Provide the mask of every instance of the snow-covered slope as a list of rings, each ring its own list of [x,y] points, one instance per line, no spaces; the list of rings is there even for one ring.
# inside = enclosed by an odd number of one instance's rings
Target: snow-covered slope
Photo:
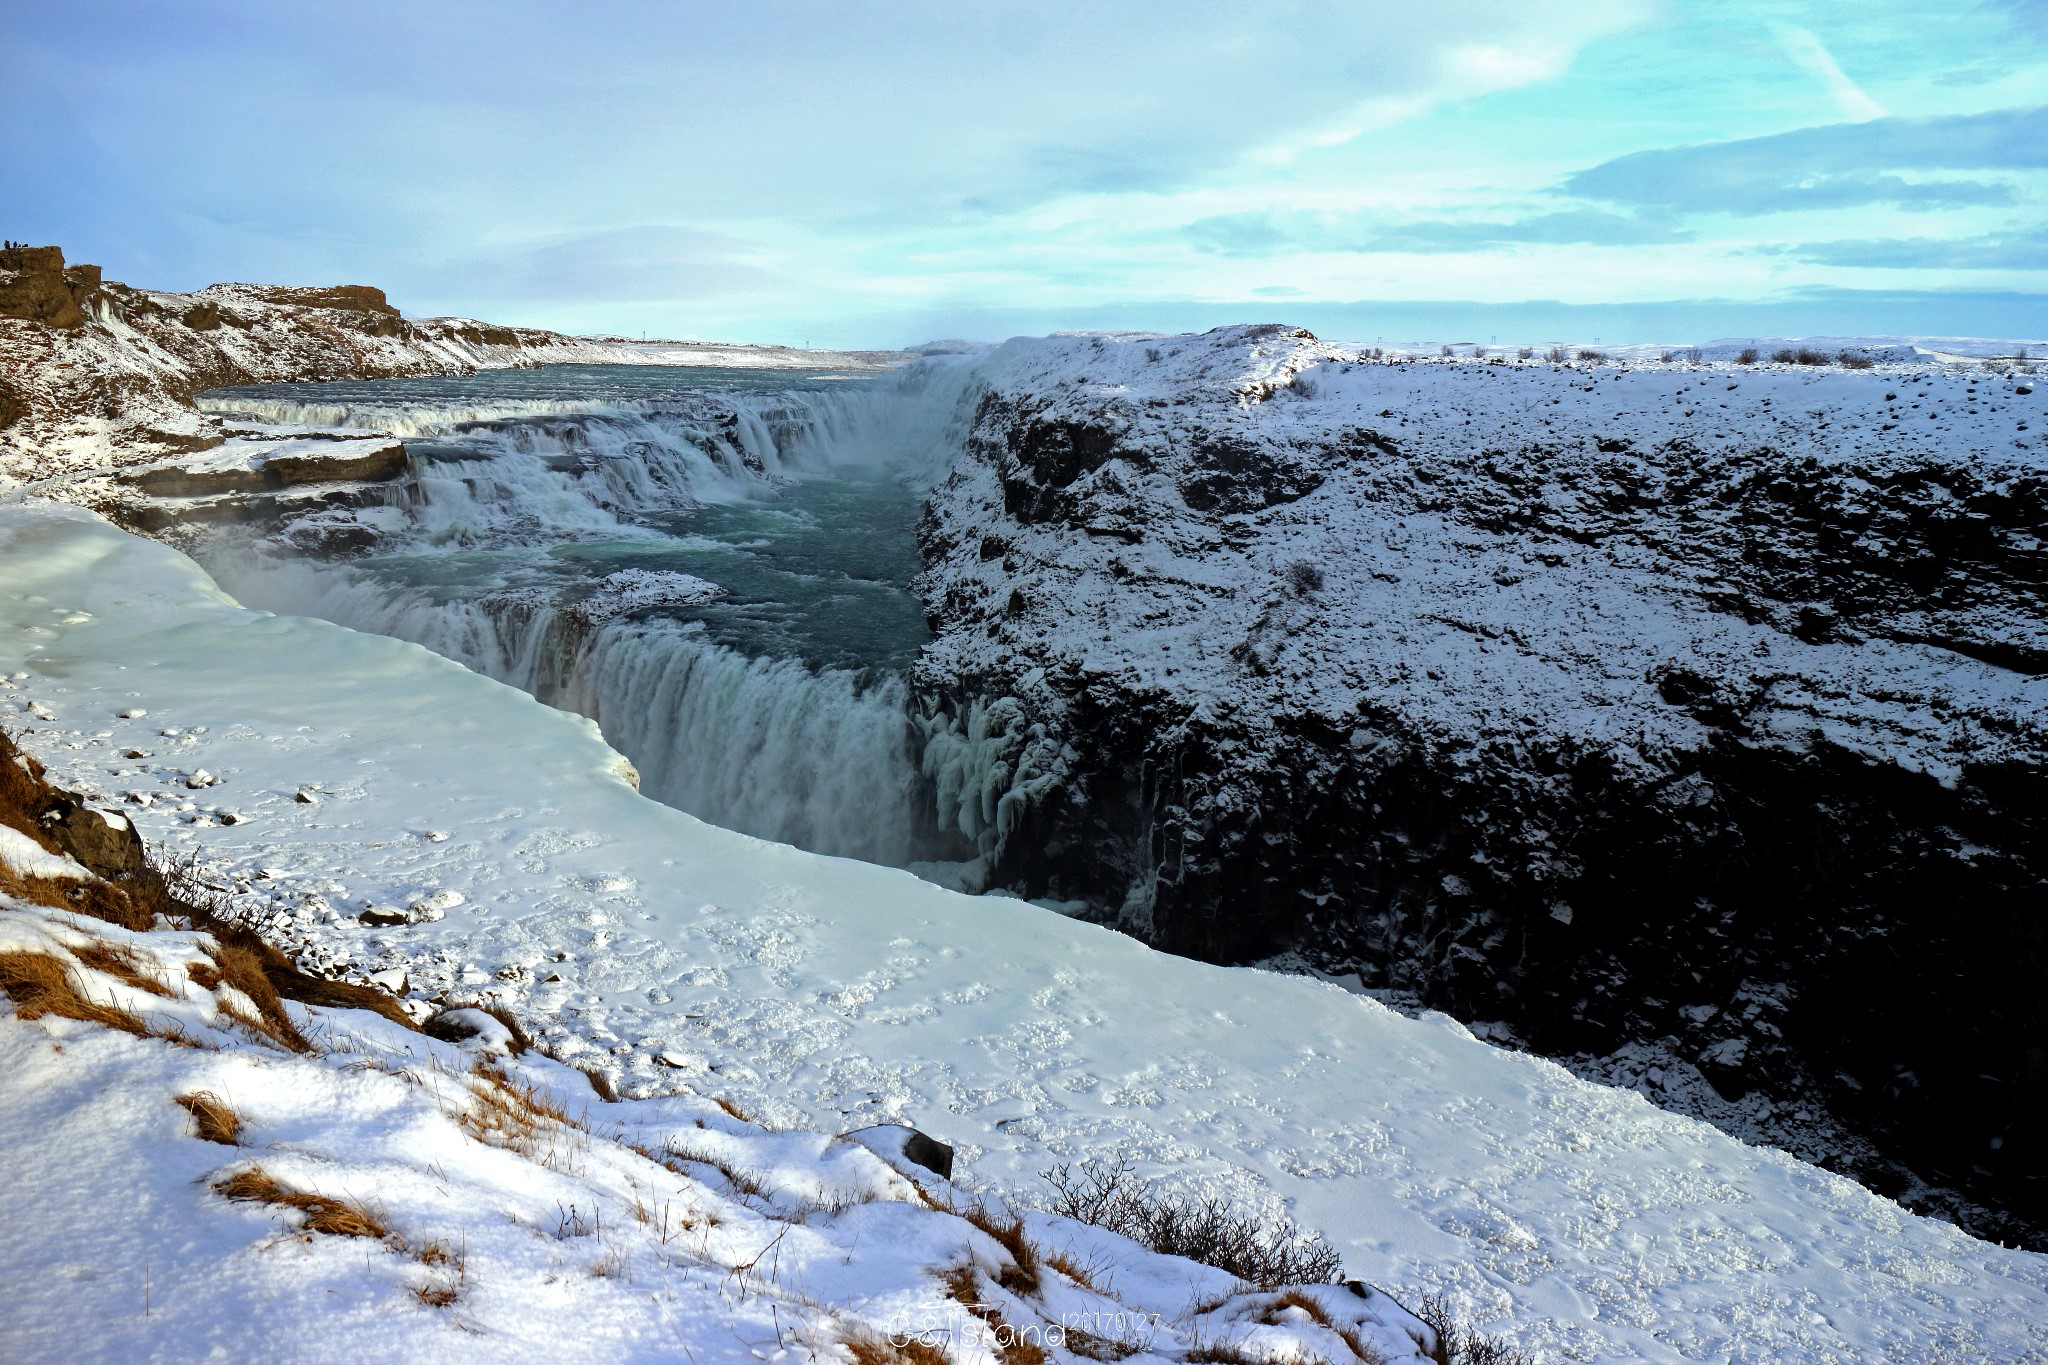
[[[1124,929],[1175,950],[1239,961],[1287,950],[1398,1000],[1435,1006],[1815,1157],[2008,1236],[2043,1236],[2047,1132],[2024,1097],[2044,1082],[2038,917],[2048,843],[2048,417],[2025,364],[1815,364],[1379,362],[1285,327],[1242,327],[1191,337],[1066,337],[1012,343],[977,364],[981,394],[965,457],[930,497],[923,593],[939,634],[916,673],[933,715],[927,764],[1000,885],[1096,903]]]
[[[455,987],[495,993],[531,1021],[564,1059],[605,1070],[629,1095],[708,1087],[760,1119],[829,1133],[899,1119],[956,1145],[969,1183],[1025,1191],[1052,1162],[1126,1149],[1162,1181],[1210,1176],[1247,1197],[1269,1196],[1338,1242],[1350,1273],[1387,1287],[1447,1289],[1479,1328],[1500,1328],[1548,1359],[1753,1361],[2022,1360],[2048,1356],[2048,1258],[2002,1249],[1906,1212],[1846,1180],[1480,1041],[1441,1016],[1414,1020],[1320,982],[1191,962],[1015,901],[954,895],[888,869],[805,854],[710,827],[637,796],[591,727],[409,645],[235,607],[183,557],[68,507],[0,508],[0,663],[9,722],[66,783],[122,799],[148,838],[203,851],[221,883],[309,959],[403,973],[416,995]],[[110,1052],[93,1057],[109,1076],[132,1063]]]
[[[627,1103],[600,1097],[584,1074],[535,1053],[506,1024],[476,1009],[445,1011],[428,1038],[367,1011],[279,1004],[288,1024],[265,1023],[222,969],[221,946],[204,932],[133,931],[0,893],[0,979],[29,1004],[0,1014],[0,1218],[34,1232],[2,1271],[9,1361],[257,1360],[330,1361],[746,1361],[795,1357],[856,1365],[925,1360],[900,1348],[922,1342],[960,1365],[1071,1365],[1086,1359],[1182,1360],[1196,1345],[1226,1343],[1255,1357],[1423,1365],[1436,1334],[1368,1286],[1248,1291],[1224,1271],[1153,1253],[1089,1225],[971,1195],[908,1158],[910,1129],[878,1128],[848,1135],[766,1130],[695,1089]],[[63,974],[94,1020],[27,985],[31,962]]]

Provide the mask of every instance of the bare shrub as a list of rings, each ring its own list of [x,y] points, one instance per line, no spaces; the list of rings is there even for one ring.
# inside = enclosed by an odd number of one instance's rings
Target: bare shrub
[[[1525,346],[1517,349],[1517,357],[1523,360],[1527,360],[1532,358],[1534,354],[1533,348]]]
[[[1775,350],[1772,355],[1773,362],[1784,364],[1794,363],[1795,353],[1789,348]]]
[[[1297,595],[1306,596],[1323,588],[1325,580],[1321,568],[1306,560],[1295,560],[1286,567],[1285,576],[1290,586]]]
[[[1553,345],[1545,354],[1545,359],[1552,364],[1563,364],[1568,358],[1568,351],[1561,345]]]
[[[243,1123],[239,1115],[219,1096],[211,1092],[198,1092],[175,1098],[174,1103],[185,1109],[194,1119],[196,1135],[203,1140],[224,1145],[239,1145]]]
[[[1062,1164],[1044,1174],[1055,1195],[1048,1209],[1056,1214],[1106,1228],[1161,1253],[1181,1256],[1221,1269],[1256,1287],[1269,1289],[1294,1284],[1331,1282],[1341,1270],[1341,1256],[1320,1233],[1299,1227],[1284,1219],[1271,1221],[1233,1208],[1221,1197],[1160,1192],[1139,1179],[1128,1157],[1084,1162],[1077,1167]]]
[[[1754,365],[1760,358],[1760,354],[1756,347],[1745,347],[1737,354],[1736,363],[1744,365]]]
[[[1591,349],[1580,349],[1576,354],[1576,359],[1581,362],[1592,364],[1603,363],[1607,358],[1603,352]]]
[[[1442,357],[1449,358],[1455,355],[1454,349],[1449,345],[1443,345],[1440,349],[1440,354]]]
[[[1874,367],[1875,361],[1870,357],[1847,351],[1843,351],[1838,354],[1837,360],[1841,367],[1858,370],[1867,370]]]
[[[1437,1350],[1432,1355],[1438,1365],[1534,1365],[1528,1356],[1498,1339],[1469,1332],[1459,1324],[1443,1295],[1433,1293],[1424,1295],[1413,1314],[1435,1330],[1438,1338]]]

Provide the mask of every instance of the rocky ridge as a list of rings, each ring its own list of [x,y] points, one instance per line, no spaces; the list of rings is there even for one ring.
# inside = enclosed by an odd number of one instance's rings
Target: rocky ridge
[[[918,667],[932,778],[998,886],[1099,906],[1098,915],[1159,946],[1216,960],[1291,960],[1410,1007],[1431,1007],[1862,1179],[1989,1235],[2043,1242],[2048,1156],[2036,1093],[2048,1074],[2048,1020],[2040,996],[2048,738],[2048,504],[2038,402],[2024,362],[1854,366],[1374,361],[1289,328],[1251,326],[1191,338],[1078,337],[1012,344],[989,361],[965,456],[928,503],[921,588],[939,636]]]

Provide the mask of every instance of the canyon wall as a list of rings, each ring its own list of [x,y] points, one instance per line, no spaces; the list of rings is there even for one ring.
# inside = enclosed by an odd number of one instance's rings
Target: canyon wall
[[[919,666],[931,773],[997,885],[1077,901],[1159,947],[1225,962],[1275,959],[1348,975],[1386,999],[1450,1011],[1480,1028],[1838,1167],[1993,1235],[2038,1237],[2047,1217],[2040,1090],[2047,1081],[2048,863],[2048,492],[2028,375],[1924,365],[1839,369],[1372,362],[1296,331],[1268,326],[1183,338],[1070,338],[1018,348],[992,362],[965,458],[928,504],[922,589],[939,637]]]

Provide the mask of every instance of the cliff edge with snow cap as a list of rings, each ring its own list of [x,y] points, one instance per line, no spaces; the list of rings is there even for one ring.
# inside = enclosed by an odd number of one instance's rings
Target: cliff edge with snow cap
[[[2032,1096],[2048,1078],[2048,1024],[2038,993],[2048,800],[2048,424],[2025,361],[1950,363],[1926,354],[1814,364],[1382,357],[1268,325],[1177,337],[1081,336],[1014,342],[988,359],[965,455],[927,505],[922,588],[938,637],[917,666],[939,799],[981,847],[990,884],[1095,904],[1118,927],[1171,950],[1227,961],[1287,956],[1399,1001],[1447,1009],[1495,1033],[1824,1161],[1995,1234],[2036,1236],[2048,1222],[2048,1148]]]

